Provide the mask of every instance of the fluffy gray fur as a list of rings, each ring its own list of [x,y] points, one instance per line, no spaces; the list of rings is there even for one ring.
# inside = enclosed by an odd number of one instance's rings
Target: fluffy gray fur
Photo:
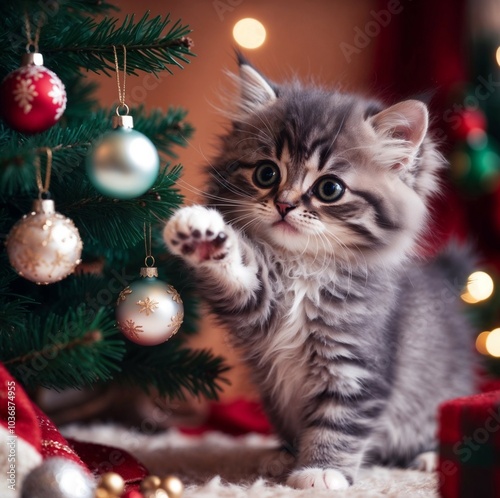
[[[472,393],[472,333],[462,313],[459,296],[469,266],[458,250],[450,250],[433,261],[423,262],[413,252],[426,223],[429,198],[438,190],[437,174],[444,164],[428,134],[428,114],[424,103],[409,100],[390,107],[363,98],[294,84],[273,85],[244,61],[240,66],[241,97],[218,156],[211,167],[205,206],[184,207],[167,222],[163,237],[173,253],[182,257],[195,270],[201,294],[224,324],[249,366],[275,428],[296,454],[296,469],[287,479],[290,486],[341,489],[352,483],[360,466],[367,463],[409,464],[420,454],[435,449],[437,407],[443,400]]]

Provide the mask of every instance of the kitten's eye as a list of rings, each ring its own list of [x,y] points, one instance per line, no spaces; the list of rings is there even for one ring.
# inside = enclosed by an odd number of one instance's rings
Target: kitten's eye
[[[264,162],[258,166],[255,170],[253,178],[254,183],[259,187],[264,188],[269,188],[280,181],[280,171],[277,165],[271,162]]]
[[[342,197],[345,192],[345,188],[344,184],[334,177],[326,177],[319,180],[314,188],[314,193],[318,199],[324,202],[334,202],[338,200]]]

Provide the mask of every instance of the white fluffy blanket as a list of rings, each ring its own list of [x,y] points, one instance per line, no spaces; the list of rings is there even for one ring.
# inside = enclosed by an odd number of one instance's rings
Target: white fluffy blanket
[[[236,438],[218,433],[210,433],[197,437],[183,435],[175,430],[153,435],[146,435],[121,428],[114,425],[96,425],[92,426],[67,426],[62,431],[65,436],[85,441],[105,444],[125,449],[143,463],[151,473],[156,475],[177,474],[187,486],[183,498],[269,498],[273,497],[310,498],[336,497],[341,498],[414,498],[437,498],[437,480],[434,474],[410,470],[390,469],[378,467],[363,470],[355,485],[346,491],[295,490],[280,484],[292,461],[286,453],[278,451],[278,443],[274,438],[254,434]]]

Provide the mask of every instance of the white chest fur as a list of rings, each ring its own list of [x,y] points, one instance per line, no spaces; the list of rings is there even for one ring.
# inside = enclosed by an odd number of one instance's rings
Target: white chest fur
[[[311,390],[310,382],[307,365],[309,355],[306,350],[306,341],[309,333],[306,310],[309,301],[317,299],[319,290],[317,281],[313,279],[294,278],[289,280],[280,309],[280,317],[276,322],[275,326],[262,345],[262,352],[261,361],[268,371],[267,382],[272,388],[271,392],[274,406],[286,417],[285,423],[289,426],[294,426],[293,418]]]

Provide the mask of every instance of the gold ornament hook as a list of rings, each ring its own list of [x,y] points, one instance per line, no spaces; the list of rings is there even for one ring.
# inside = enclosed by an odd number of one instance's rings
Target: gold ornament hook
[[[47,147],[39,150],[45,152],[47,156],[45,178],[42,182],[41,165],[41,161],[40,156],[37,155],[35,160],[36,182],[39,192],[38,198],[41,199],[43,194],[48,194],[49,192],[52,164],[52,159],[53,155],[51,149]]]
[[[27,10],[25,8],[24,13],[25,29],[27,38],[26,51],[29,54],[32,46],[35,52],[39,52],[39,42],[42,20],[41,15],[38,20],[34,37],[32,38],[31,27]]]
[[[116,46],[113,45],[114,56],[115,62],[116,76],[117,80],[118,96],[120,105],[116,109],[116,115],[121,116],[119,110],[124,107],[126,114],[124,115],[129,115],[129,106],[125,103],[126,89],[127,60],[127,55],[126,46],[122,44],[123,50],[123,88],[120,83],[119,65]]]
[[[144,232],[145,252],[146,256],[144,261],[146,268],[150,268],[155,266],[155,259],[152,255],[152,237],[151,222],[144,222]]]

